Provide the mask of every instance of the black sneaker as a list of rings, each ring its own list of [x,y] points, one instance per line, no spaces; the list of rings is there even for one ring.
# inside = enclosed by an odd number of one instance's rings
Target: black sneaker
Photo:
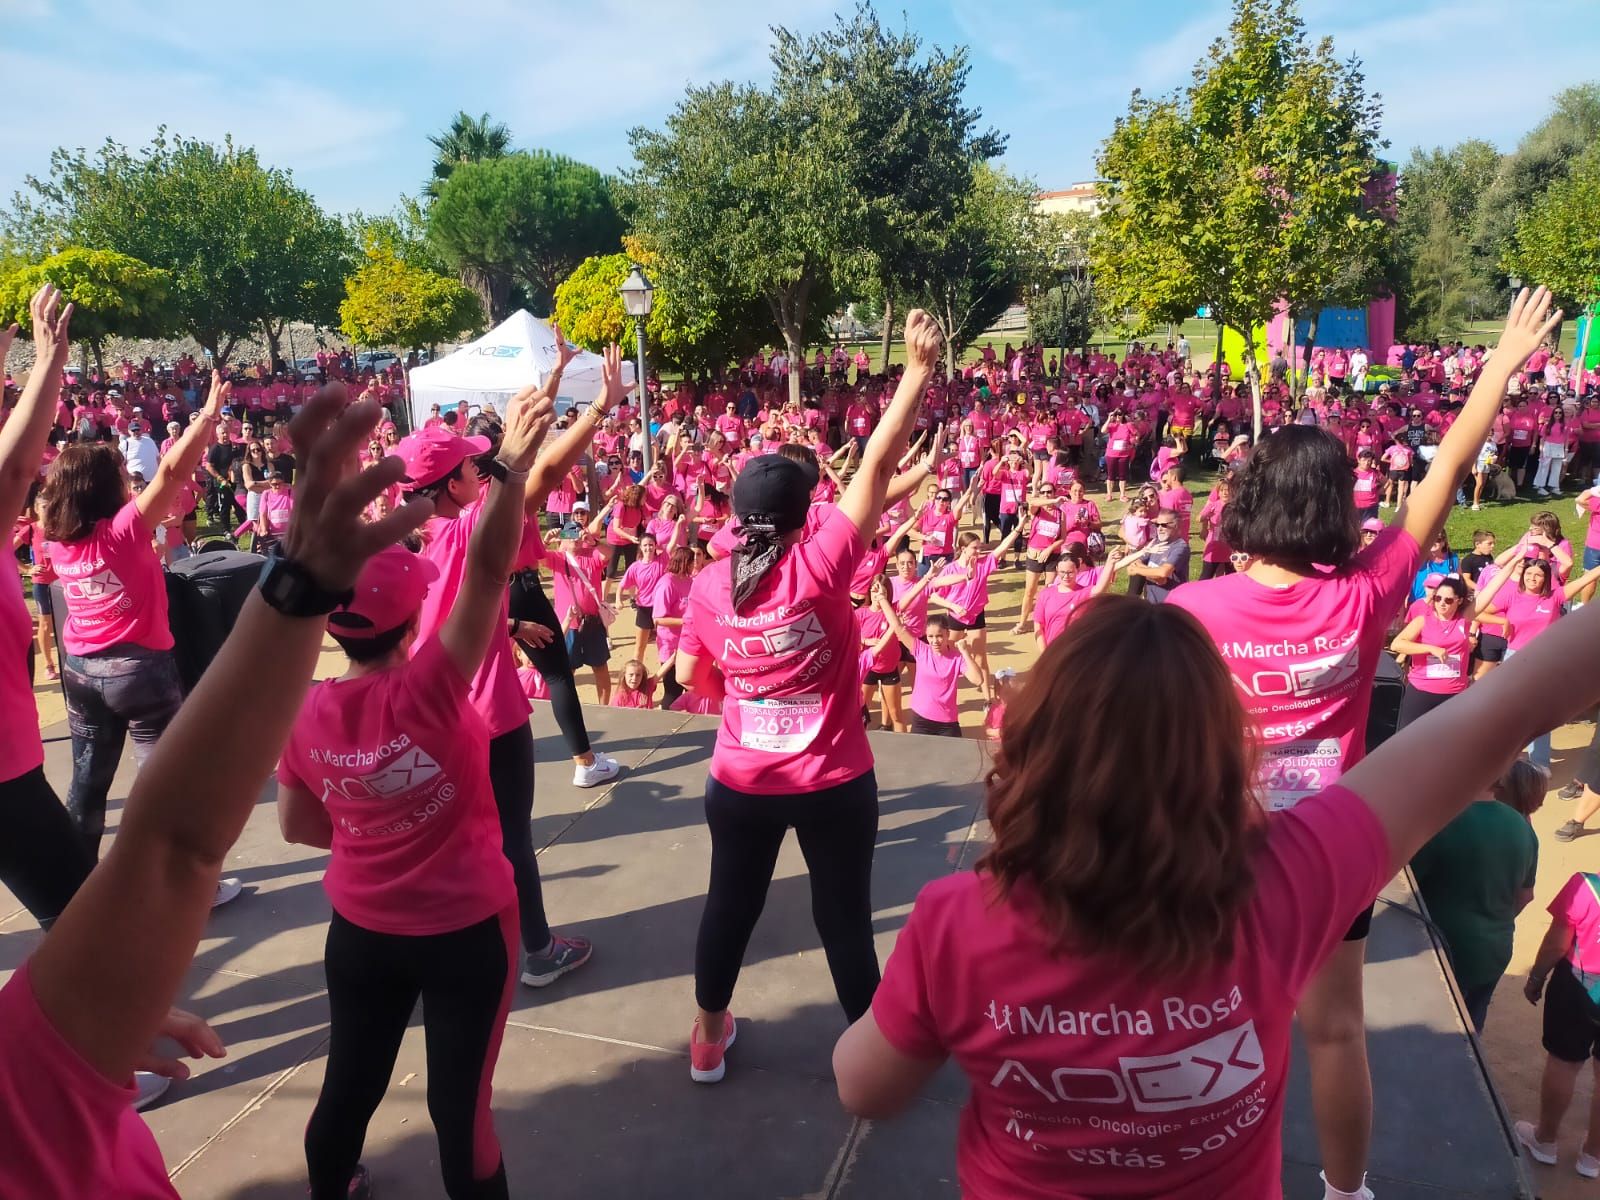
[[[1571,842],[1586,832],[1584,825],[1575,820],[1569,820],[1554,831],[1554,836],[1558,841]]]
[[[1584,785],[1580,782],[1574,781],[1561,788],[1558,794],[1559,799],[1568,801],[1577,799],[1583,793]]]

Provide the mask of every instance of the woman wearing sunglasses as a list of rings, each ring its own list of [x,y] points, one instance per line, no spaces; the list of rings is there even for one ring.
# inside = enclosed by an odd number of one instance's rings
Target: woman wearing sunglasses
[[[1054,569],[1064,542],[1066,522],[1053,484],[1045,483],[1038,489],[1038,494],[1028,497],[1026,503],[1030,516],[1023,555],[1026,582],[1018,619],[1010,632],[1015,636],[1025,632],[1043,576]]]
[[[1459,576],[1451,575],[1440,581],[1434,589],[1427,611],[1417,613],[1395,637],[1389,647],[1397,655],[1407,655],[1411,662],[1400,702],[1397,729],[1404,727],[1467,688],[1472,651],[1477,641],[1477,623],[1468,600],[1466,585]]]

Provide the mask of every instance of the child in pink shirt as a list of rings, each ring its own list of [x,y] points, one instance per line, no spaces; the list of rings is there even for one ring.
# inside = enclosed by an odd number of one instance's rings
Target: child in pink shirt
[[[614,689],[610,702],[613,707],[640,709],[653,708],[656,682],[639,659],[631,659],[624,665],[618,686]]]

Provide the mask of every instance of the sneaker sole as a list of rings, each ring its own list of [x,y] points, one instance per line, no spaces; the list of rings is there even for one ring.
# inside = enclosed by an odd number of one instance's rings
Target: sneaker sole
[[[606,774],[595,777],[586,782],[580,782],[574,779],[574,786],[585,789],[595,787],[610,781],[620,776],[620,767]]]
[[[1537,1143],[1525,1136],[1519,1128],[1514,1131],[1518,1141],[1523,1150],[1535,1161],[1544,1165],[1555,1165],[1559,1162],[1558,1154],[1544,1151],[1538,1148]],[[1529,1124],[1521,1121],[1519,1125]]]
[[[521,976],[521,982],[526,985],[537,988],[548,986],[567,974],[586,964],[592,957],[592,946],[590,951],[581,958],[566,965],[551,973],[543,975],[535,975],[524,972]]]
[[[724,1055],[715,1068],[704,1071],[698,1070],[691,1065],[691,1078],[694,1082],[704,1084],[713,1084],[719,1082],[724,1078],[726,1071],[726,1054],[736,1042],[737,1036],[737,1023],[735,1023],[733,1031],[724,1049]]]

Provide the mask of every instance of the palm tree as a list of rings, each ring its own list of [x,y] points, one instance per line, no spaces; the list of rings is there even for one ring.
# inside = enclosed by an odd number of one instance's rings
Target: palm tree
[[[492,121],[487,112],[476,118],[461,110],[454,117],[445,131],[428,139],[437,151],[433,167],[433,176],[426,185],[425,193],[435,197],[458,163],[498,158],[507,154],[512,136],[506,124]]]

